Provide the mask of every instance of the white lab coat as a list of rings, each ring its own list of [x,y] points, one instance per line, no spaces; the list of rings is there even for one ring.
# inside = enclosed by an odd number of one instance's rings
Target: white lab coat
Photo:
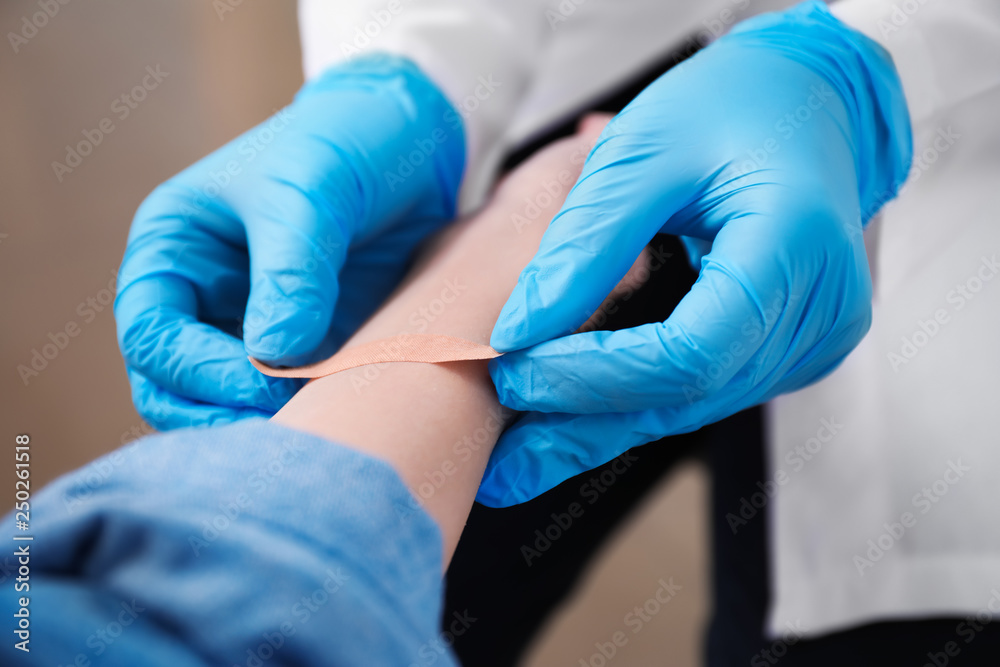
[[[899,70],[913,120],[916,162],[906,186],[865,233],[875,283],[872,331],[837,371],[816,385],[774,401],[768,411],[769,476],[761,485],[776,492],[765,502],[772,519],[772,602],[768,630],[778,636],[791,623],[811,636],[874,621],[1000,611],[1000,517],[994,500],[1000,481],[1000,307],[1000,91],[1000,3],[993,0],[844,0],[832,8],[839,17],[888,48]],[[420,64],[466,117],[470,156],[461,203],[467,209],[478,204],[490,186],[502,155],[616,86],[693,34],[717,35],[744,16],[793,4],[785,0],[652,1],[648,0],[300,0],[300,20],[307,78],[358,52],[377,49],[405,54]]]

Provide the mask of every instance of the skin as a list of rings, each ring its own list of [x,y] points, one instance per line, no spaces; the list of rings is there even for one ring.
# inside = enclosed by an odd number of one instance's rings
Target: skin
[[[453,555],[490,455],[510,414],[500,406],[484,360],[442,364],[390,363],[349,370],[309,382],[273,419],[277,422],[351,447],[391,463],[421,505],[442,529],[445,568]],[[502,181],[490,201],[481,211],[449,228],[430,246],[405,283],[346,344],[345,348],[406,333],[444,334],[488,345],[495,322],[521,271],[536,252],[543,233],[579,175],[586,155],[610,117],[593,115],[584,120],[575,136],[549,144]],[[516,224],[514,215],[525,215],[526,197],[538,204],[538,213]],[[568,181],[554,197],[539,197],[547,183],[558,182]]]

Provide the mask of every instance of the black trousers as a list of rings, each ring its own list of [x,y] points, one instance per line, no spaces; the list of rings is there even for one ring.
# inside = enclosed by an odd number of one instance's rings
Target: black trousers
[[[818,638],[792,642],[766,640],[762,634],[769,596],[766,512],[762,512],[734,535],[724,516],[757,490],[757,482],[766,479],[761,409],[755,407],[694,433],[671,437],[631,450],[628,466],[613,462],[573,479],[525,504],[500,510],[475,505],[447,576],[445,620],[465,613],[477,619],[453,646],[466,667],[514,666],[546,618],[569,594],[587,565],[615,528],[677,463],[687,457],[702,457],[708,464],[712,475],[713,613],[705,635],[705,663],[710,667],[781,665],[785,667],[865,666],[1000,666],[1000,623],[983,624],[976,619],[949,618],[874,624]],[[696,279],[678,239],[662,235],[653,241],[672,256],[605,324],[609,330],[665,319]],[[698,49],[691,41],[614,94],[585,110],[617,112],[660,74]],[[510,157],[506,166],[511,168],[542,145],[573,132],[577,118]]]

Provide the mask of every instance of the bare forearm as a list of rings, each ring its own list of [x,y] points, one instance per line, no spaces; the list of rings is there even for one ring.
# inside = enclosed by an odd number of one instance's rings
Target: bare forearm
[[[454,551],[490,454],[502,430],[504,418],[484,360],[442,364],[390,363],[352,369],[311,382],[274,417],[276,421],[360,449],[391,463],[443,531],[446,561]],[[593,134],[556,143],[541,152],[502,185],[493,201],[483,211],[449,230],[434,246],[404,286],[346,343],[345,348],[406,333],[444,334],[488,344],[493,325],[523,268],[534,254],[546,226],[562,204],[562,197],[551,197],[530,225],[516,225],[513,215],[524,207],[523,196],[543,191],[543,182],[554,178],[575,181]]]

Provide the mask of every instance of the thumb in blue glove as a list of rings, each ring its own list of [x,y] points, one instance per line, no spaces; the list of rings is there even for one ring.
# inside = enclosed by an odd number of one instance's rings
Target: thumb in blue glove
[[[407,59],[383,55],[355,59],[306,84],[287,109],[167,181],[153,192],[136,212],[121,270],[115,309],[120,345],[131,380],[136,408],[157,429],[226,422],[249,416],[273,414],[300,386],[299,381],[269,379],[250,367],[248,354],[274,365],[296,365],[331,354],[384,299],[402,275],[413,247],[455,214],[456,198],[464,166],[465,144],[461,118],[434,85]]]
[[[478,499],[495,507],[524,501],[635,446],[672,434],[687,432],[817,380],[830,373],[864,336],[870,326],[872,289],[862,235],[863,224],[904,180],[912,154],[909,121],[901,86],[888,55],[872,41],[838,22],[820,2],[806,2],[788,11],[756,17],[656,81],[612,121],[589,156],[580,179],[549,228],[533,261],[525,268],[493,331],[492,346],[508,353],[490,364],[502,404],[528,413],[505,433],[491,459]],[[707,252],[701,260],[699,279],[666,321],[615,332],[597,331],[568,335],[586,319],[658,231],[689,237]]]

